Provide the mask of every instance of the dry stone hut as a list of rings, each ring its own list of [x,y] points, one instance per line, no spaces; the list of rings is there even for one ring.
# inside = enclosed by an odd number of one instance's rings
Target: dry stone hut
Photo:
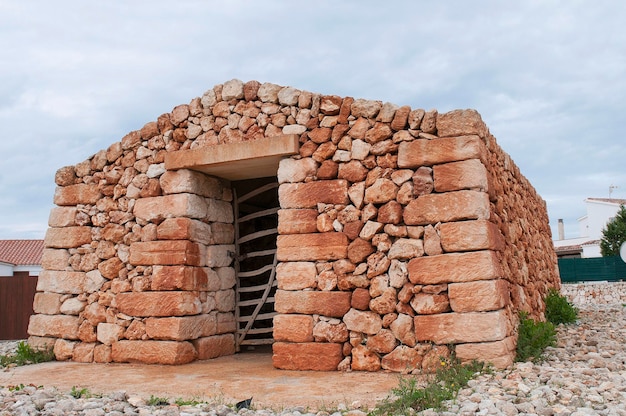
[[[501,368],[513,362],[518,310],[542,317],[546,291],[559,283],[545,203],[492,136],[475,110],[440,113],[375,101],[316,94],[274,84],[231,80],[172,110],[77,165],[61,168],[55,176],[57,186],[45,241],[41,273],[29,328],[32,345],[52,344],[58,360],[179,364],[231,354],[250,345],[272,344],[274,366],[280,369],[394,371],[428,370],[452,345],[458,358],[486,360]]]

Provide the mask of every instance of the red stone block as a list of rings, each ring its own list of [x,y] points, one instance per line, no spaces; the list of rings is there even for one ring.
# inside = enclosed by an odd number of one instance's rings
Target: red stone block
[[[280,185],[279,190],[279,202],[281,208],[316,208],[318,203],[335,204],[348,204],[348,182],[345,180],[328,180],[326,181],[317,181],[305,183],[285,183]]]
[[[508,320],[504,310],[490,312],[450,313],[431,315],[418,315],[414,317],[415,334],[418,341],[429,341],[438,344],[452,344],[496,341],[504,339],[507,335],[508,331]]]
[[[199,314],[202,310],[202,305],[197,293],[172,291],[173,292],[126,292],[117,294],[115,298],[115,304],[120,312],[130,316],[143,317],[153,316],[158,317],[177,316],[192,315]]]
[[[279,261],[303,261],[326,260],[335,260],[342,259],[347,257],[348,240],[346,234],[335,232],[328,232],[326,233],[296,234],[288,235],[279,235],[277,238],[277,256]]]
[[[197,339],[197,338],[215,335],[217,330],[217,319],[216,314],[203,314],[201,315],[157,318],[153,317],[147,318],[145,322],[146,334],[152,339],[181,341]]]
[[[317,314],[332,317],[343,317],[350,308],[351,297],[351,293],[347,292],[309,291],[293,291],[277,290],[275,297],[275,308],[276,312],[284,314],[303,314],[310,315]]]
[[[484,165],[477,159],[471,159],[463,161],[449,163],[433,166],[434,186],[436,192],[447,192],[466,189],[478,190],[488,192],[488,174]]]
[[[477,252],[443,254],[434,256],[427,256],[415,258],[409,261],[408,266],[409,280],[414,284],[427,285],[443,283],[476,281],[477,280],[488,280],[503,277],[503,272],[495,252],[491,251],[475,251]]]
[[[222,334],[213,336],[200,338],[193,341],[193,344],[197,351],[199,360],[203,360],[215,358],[222,356],[231,355],[235,354],[235,340],[233,334]]]
[[[309,315],[283,314],[279,314],[274,317],[273,322],[273,337],[275,341],[296,342],[313,342],[313,317]]]
[[[207,290],[208,277],[205,268],[184,266],[154,266],[152,275],[151,290],[155,291],[172,290],[186,290],[193,291],[197,290],[202,291]]]
[[[172,240],[170,241],[159,241],[139,242],[131,243],[129,262],[134,265],[183,265],[198,266],[202,265],[202,258],[200,246],[196,243],[184,240]]]
[[[37,314],[30,316],[28,328],[28,334],[30,335],[42,337],[51,337],[69,339],[73,340],[78,339],[79,318],[77,316],[63,315],[49,315]]]
[[[509,286],[507,281],[503,279],[496,280],[488,280],[460,283],[452,283],[448,285],[448,294],[452,310],[456,312],[488,311],[501,309],[509,303]]]
[[[490,209],[488,193],[469,190],[460,190],[462,191],[451,192],[440,194],[429,194],[423,195],[412,201],[405,207],[403,216],[404,222],[408,225],[422,225],[435,224],[439,222],[447,222],[476,219],[488,219],[490,215]]]
[[[440,224],[439,233],[442,247],[447,252],[459,252],[489,249],[490,250],[501,251],[504,246],[504,238],[496,225],[486,220],[476,220],[474,221],[463,221],[446,223]]]
[[[46,248],[76,248],[86,244],[91,244],[92,238],[91,227],[85,226],[70,226],[72,227],[52,228],[48,228],[44,242]]]
[[[444,163],[453,162],[470,159],[483,159],[486,152],[485,146],[481,139],[477,136],[464,136],[460,137],[443,138],[435,140],[421,139],[408,142],[400,142],[398,150],[398,168],[418,168],[422,166],[430,166]]]
[[[476,110],[455,110],[447,113],[437,115],[436,123],[437,133],[439,137],[447,137],[465,135],[477,135],[483,137],[488,133],[487,128],[480,115]]]
[[[337,370],[337,367],[343,358],[342,348],[342,344],[338,343],[295,343],[277,342],[273,344],[273,352],[272,361],[275,368],[287,370],[302,370],[325,371],[332,371]]]
[[[137,341],[123,340],[112,344],[111,355],[112,362],[124,362],[150,364],[164,364],[175,365],[188,363],[196,359],[197,353],[191,342],[161,341]]]
[[[95,204],[102,196],[96,184],[75,184],[56,188],[54,196],[54,204],[61,206],[74,206],[80,204]]]
[[[463,362],[469,362],[473,360],[477,360],[492,364],[495,368],[502,369],[506,368],[513,364],[513,360],[515,356],[516,344],[514,337],[508,337],[502,340],[493,342],[458,344],[455,347],[455,354],[457,358]]]
[[[315,233],[317,230],[317,219],[318,213],[316,209],[280,209],[278,212],[278,234],[294,234]]]

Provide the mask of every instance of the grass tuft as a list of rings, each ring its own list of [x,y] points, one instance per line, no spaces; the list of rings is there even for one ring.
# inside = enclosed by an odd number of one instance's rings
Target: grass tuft
[[[17,349],[15,354],[4,355],[0,355],[0,367],[6,367],[10,365],[21,366],[31,364],[35,364],[55,360],[55,355],[51,348],[44,350],[33,349],[24,341],[20,341],[18,344]]]

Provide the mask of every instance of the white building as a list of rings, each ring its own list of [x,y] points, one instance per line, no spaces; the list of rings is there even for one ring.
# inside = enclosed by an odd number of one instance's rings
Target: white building
[[[563,227],[562,220],[559,220],[559,225],[558,240],[553,241],[558,257],[580,257],[584,258],[597,257],[601,257],[600,244],[603,229],[609,221],[613,219],[619,210],[621,205],[626,205],[626,199],[604,198],[588,198],[584,200],[587,214],[577,219],[579,225],[580,237],[571,239],[563,239]]]

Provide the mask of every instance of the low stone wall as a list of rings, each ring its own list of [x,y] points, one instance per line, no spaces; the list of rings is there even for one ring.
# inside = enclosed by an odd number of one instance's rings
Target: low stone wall
[[[576,306],[599,305],[613,305],[626,304],[626,282],[584,282],[586,283],[566,284],[561,285],[561,293],[572,303]]]

